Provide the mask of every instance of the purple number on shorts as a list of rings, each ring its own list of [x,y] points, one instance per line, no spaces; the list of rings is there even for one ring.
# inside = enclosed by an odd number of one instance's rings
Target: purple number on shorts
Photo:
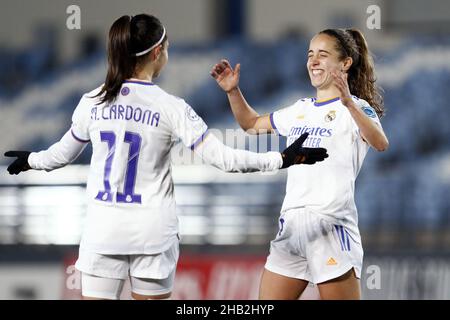
[[[99,191],[95,199],[107,202],[112,202],[112,197],[111,188],[109,180],[111,171],[111,166],[115,151],[115,145],[116,137],[114,132],[100,132],[101,141],[107,142],[108,146],[108,153],[105,164],[104,175],[104,191]]]
[[[135,194],[133,193],[136,179],[137,167],[140,149],[141,142],[141,138],[137,133],[126,132],[124,141],[130,144],[128,160],[127,171],[125,177],[125,182],[124,193],[117,193],[117,202],[134,203],[141,203],[141,195]]]
[[[285,220],[282,218],[279,219],[281,225],[280,230],[278,234],[279,235],[281,235],[282,231],[283,231],[284,225]]]
[[[117,193],[117,203],[141,203],[141,195],[134,194],[134,189],[136,178],[138,161],[141,142],[141,138],[137,133],[125,132],[125,136],[124,141],[130,144],[128,161],[125,176],[125,180],[124,193]],[[107,142],[108,146],[108,153],[105,164],[104,175],[104,186],[105,190],[98,193],[95,199],[107,202],[112,202],[113,195],[111,191],[111,187],[109,179],[110,177],[112,163],[115,151],[116,135],[112,132],[103,131],[105,132],[100,132],[101,141]]]

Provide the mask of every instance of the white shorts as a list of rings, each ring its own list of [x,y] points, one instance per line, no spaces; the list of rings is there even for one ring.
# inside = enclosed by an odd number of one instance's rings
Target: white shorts
[[[162,253],[151,255],[105,255],[90,252],[80,249],[78,259],[75,266],[82,274],[82,296],[106,299],[119,299],[123,285],[126,279],[130,277],[131,288],[132,292],[142,295],[160,295],[168,293],[172,291],[177,262],[179,257],[179,243],[175,242],[170,249]]]
[[[330,222],[323,216],[315,213],[306,212],[303,208],[283,212],[279,218],[280,228],[275,240],[271,241],[270,252],[265,265],[266,270],[285,276],[305,280],[317,284],[339,277],[354,268],[357,278],[361,278],[361,273],[363,258],[363,252],[360,235],[350,231],[355,228],[347,228],[343,225],[337,225]]]

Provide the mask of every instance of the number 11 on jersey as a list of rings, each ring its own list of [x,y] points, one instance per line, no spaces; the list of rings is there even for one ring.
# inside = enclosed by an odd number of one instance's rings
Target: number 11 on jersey
[[[141,138],[138,134],[126,131],[125,133],[124,142],[129,143],[130,144],[128,158],[125,175],[124,192],[122,193],[118,192],[116,198],[116,203],[141,203],[141,195],[137,194],[134,194],[134,189],[136,180],[137,168],[141,142]],[[104,177],[104,191],[99,191],[95,199],[106,202],[113,202],[113,194],[110,183],[110,177],[116,144],[116,137],[115,132],[107,131],[100,132],[101,141],[108,143],[108,154],[105,162]]]

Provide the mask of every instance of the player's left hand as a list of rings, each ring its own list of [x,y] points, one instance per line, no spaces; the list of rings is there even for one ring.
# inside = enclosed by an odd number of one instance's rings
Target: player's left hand
[[[334,84],[339,91],[340,93],[340,99],[343,105],[344,105],[348,107],[351,102],[353,101],[352,98],[349,87],[348,82],[348,74],[341,71],[334,71],[330,73],[333,78],[334,82]]]
[[[308,138],[309,133],[304,133],[288,147],[281,153],[283,161],[281,168],[287,168],[293,165],[300,164],[306,164],[311,165],[324,160],[328,157],[327,149],[323,148],[311,148],[303,147],[303,142]]]
[[[31,152],[27,151],[9,151],[4,154],[4,156],[9,157],[18,157],[8,166],[7,170],[11,175],[15,174],[16,175],[23,171],[27,171],[27,170],[31,169],[28,162],[28,158]]]

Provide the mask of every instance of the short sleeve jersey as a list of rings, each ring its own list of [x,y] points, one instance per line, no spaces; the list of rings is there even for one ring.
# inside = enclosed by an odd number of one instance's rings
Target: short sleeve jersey
[[[354,199],[354,191],[355,181],[369,148],[369,144],[364,141],[356,124],[347,108],[342,104],[339,98],[318,102],[313,97],[300,100],[288,107],[270,114],[270,119],[272,126],[277,133],[287,137],[288,146],[306,131],[310,134],[302,146],[314,148],[322,147],[328,150],[329,158],[313,165],[301,165],[293,166],[288,169],[288,178],[285,198],[283,204],[282,211],[302,207],[338,219],[351,219],[357,222],[357,214]],[[379,119],[374,109],[365,101],[353,96],[354,101],[372,121],[381,126]]]

